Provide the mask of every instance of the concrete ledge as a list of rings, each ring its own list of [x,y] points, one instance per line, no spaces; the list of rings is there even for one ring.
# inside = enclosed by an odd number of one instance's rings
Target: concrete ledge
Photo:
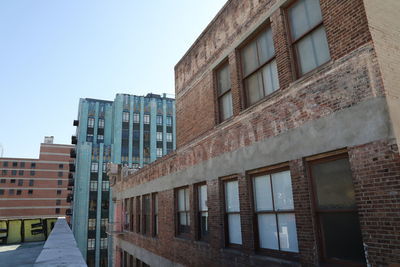
[[[72,233],[65,219],[66,218],[58,218],[56,223],[40,254],[36,260],[34,266],[81,266],[83,267],[87,265],[80,251],[77,246],[76,242]]]

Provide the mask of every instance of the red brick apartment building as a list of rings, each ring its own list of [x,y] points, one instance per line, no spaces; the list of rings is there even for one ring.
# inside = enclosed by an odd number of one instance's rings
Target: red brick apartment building
[[[394,0],[229,0],[175,67],[177,120],[177,149],[175,153],[164,157],[132,174],[113,172],[113,196],[116,204],[113,230],[114,266],[337,266],[398,266],[400,262],[400,159],[398,147],[400,139],[400,1]]]
[[[18,158],[0,158],[0,227],[2,230],[0,234],[0,240],[4,243],[17,243],[25,241],[32,241],[43,238],[47,233],[38,232],[36,236],[31,234],[30,230],[34,230],[32,224],[41,224],[48,220],[51,229],[51,222],[55,222],[54,218],[61,216],[65,216],[66,212],[70,207],[70,203],[67,203],[68,187],[73,185],[69,178],[73,175],[70,173],[71,151],[75,146],[69,145],[53,144],[53,137],[46,137],[45,142],[40,145],[40,155],[38,159]]]

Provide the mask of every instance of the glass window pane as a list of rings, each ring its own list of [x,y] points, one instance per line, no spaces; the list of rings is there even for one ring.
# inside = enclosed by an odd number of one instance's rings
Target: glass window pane
[[[314,53],[313,44],[311,35],[307,35],[307,36],[299,41],[296,45],[297,52],[298,56],[300,72],[302,74],[306,73],[317,67],[317,64],[316,59]]]
[[[238,181],[231,181],[225,183],[226,211],[229,212],[236,212],[240,211],[239,202],[238,185]]]
[[[279,249],[277,231],[276,218],[274,214],[259,214],[258,217],[259,242],[261,248],[274,249]]]
[[[190,206],[189,203],[189,191],[188,189],[184,189],[185,197],[185,211],[188,211]]]
[[[262,81],[259,76],[260,76],[259,72],[257,72],[245,80],[245,86],[247,93],[246,98],[247,96],[247,104],[250,105],[254,104],[256,102],[263,97],[262,88]]]
[[[229,90],[231,86],[230,83],[230,78],[229,65],[227,64],[217,72],[218,88],[218,95],[220,95]]]
[[[244,75],[245,76],[249,74],[256,69],[259,65],[257,57],[257,50],[256,43],[254,40],[253,42],[249,44],[243,49],[242,54],[243,69]]]
[[[206,211],[208,210],[207,203],[207,186],[205,185],[203,185],[198,187],[199,203],[199,210],[202,211]]]
[[[312,36],[314,52],[316,57],[316,61],[318,66],[321,65],[326,62],[330,59],[329,47],[328,46],[326,34],[324,27],[321,27],[316,30],[312,32],[311,36]]]
[[[184,189],[180,189],[179,191],[178,189],[178,211],[184,211],[185,209],[185,194]]]
[[[240,215],[238,214],[229,214],[228,217],[229,238],[229,243],[236,244],[242,244],[241,226],[240,219]]]
[[[184,212],[183,212],[179,213],[180,226],[181,225],[188,225],[186,213]]]
[[[319,0],[300,0],[293,5],[289,10],[289,19],[291,26],[291,31],[293,40],[295,40],[316,25],[322,21],[322,17],[319,2]]]
[[[283,172],[275,173],[271,175],[272,181],[274,198],[275,210],[290,210],[294,209],[292,191],[292,189],[290,171],[285,171]]]
[[[271,28],[269,28],[264,32],[263,32],[257,40],[257,44],[260,62],[259,66],[260,65],[261,65],[267,61],[272,57],[273,57],[275,53],[274,48],[272,36],[272,32]]]
[[[220,106],[221,120],[224,120],[232,116],[233,115],[232,108],[232,99],[231,92],[228,92],[219,99],[220,101]]]
[[[283,251],[298,252],[298,247],[297,234],[295,216],[294,214],[278,214],[279,233],[280,243],[281,250]]]
[[[357,261],[365,263],[364,253],[358,216],[356,212],[350,212],[346,213],[324,213],[320,214],[321,221],[323,230],[325,249],[328,258],[344,259],[345,260]]]
[[[256,211],[269,211],[273,209],[272,200],[271,186],[270,177],[269,175],[267,175],[263,176],[255,177],[253,181],[254,181],[254,186],[255,207]]]
[[[349,161],[347,158],[333,161],[316,164],[312,164],[312,175],[315,181],[318,207],[324,209],[347,209],[355,208],[355,198],[352,178]]]
[[[277,69],[276,61],[274,59],[273,61],[264,67],[263,66],[262,72],[264,87],[264,94],[267,95],[273,92],[279,88],[278,74]]]

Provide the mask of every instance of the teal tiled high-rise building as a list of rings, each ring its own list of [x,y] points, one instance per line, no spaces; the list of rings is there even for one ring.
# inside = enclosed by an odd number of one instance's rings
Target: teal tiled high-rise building
[[[76,144],[75,179],[73,202],[72,228],[78,245],[89,266],[108,266],[109,258],[108,252],[109,242],[105,229],[108,222],[112,220],[113,209],[109,187],[109,180],[106,174],[106,163],[111,162],[121,164],[136,168],[141,167],[174,150],[176,145],[175,102],[174,98],[152,94],[145,96],[139,96],[124,94],[117,94],[114,101],[107,101],[87,98],[80,99],[78,117],[74,124],[77,128],[76,134],[71,141]]]

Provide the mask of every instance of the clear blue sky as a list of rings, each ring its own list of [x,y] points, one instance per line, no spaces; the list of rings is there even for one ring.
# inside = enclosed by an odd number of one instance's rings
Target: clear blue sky
[[[174,66],[196,39],[224,4],[227,0],[157,0],[153,1],[123,0],[0,0],[0,143],[4,149],[3,157],[38,157],[40,143],[46,135],[55,135],[55,143],[70,143],[70,137],[75,131],[72,122],[77,116],[79,98],[95,98],[113,100],[116,93],[125,93],[143,95],[149,92],[174,94]]]

